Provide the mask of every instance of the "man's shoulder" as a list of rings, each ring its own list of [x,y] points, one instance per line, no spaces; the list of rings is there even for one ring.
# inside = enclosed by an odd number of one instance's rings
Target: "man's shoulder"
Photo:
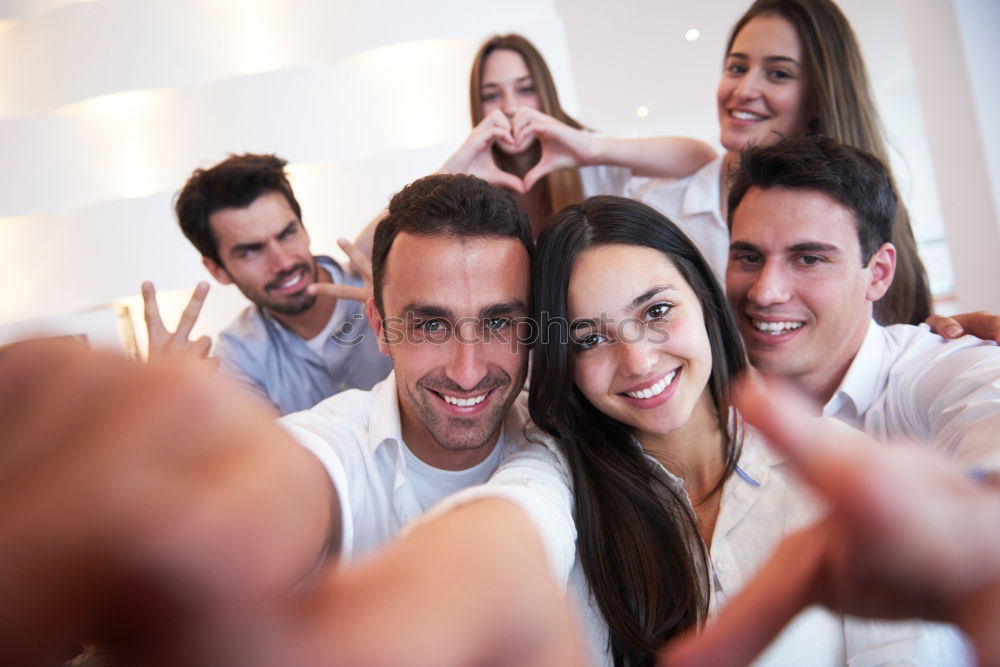
[[[239,342],[245,345],[263,344],[267,342],[269,338],[266,321],[258,306],[252,304],[244,308],[231,323],[221,330],[218,336],[219,341]]]
[[[344,447],[362,445],[368,442],[368,436],[378,384],[372,390],[351,389],[336,394],[321,401],[311,408],[288,414],[280,419],[279,423],[299,439],[308,438],[317,438],[327,444],[339,449]]]
[[[930,367],[945,364],[951,365],[966,360],[971,363],[980,360],[994,360],[1000,364],[1000,348],[993,341],[985,341],[969,335],[956,339],[948,339],[932,332],[926,324],[915,325],[903,324],[882,327],[888,355],[893,359],[892,372],[897,373],[911,370],[917,372],[926,370]]]

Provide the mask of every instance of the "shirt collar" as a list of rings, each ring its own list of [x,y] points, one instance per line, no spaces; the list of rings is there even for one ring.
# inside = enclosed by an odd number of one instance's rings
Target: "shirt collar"
[[[395,373],[391,371],[387,378],[372,388],[373,398],[368,430],[370,451],[374,454],[384,443],[393,442],[401,445],[403,441],[401,430],[401,422]]]
[[[840,385],[823,409],[823,415],[832,417],[856,427],[860,424],[860,420],[874,402],[877,388],[881,385],[877,378],[881,372],[882,362],[886,357],[887,346],[883,327],[871,320],[865,337]]]
[[[723,158],[720,156],[702,168],[692,176],[689,186],[685,190],[682,207],[685,216],[693,216],[699,214],[708,213],[721,222],[720,201],[720,178]]]

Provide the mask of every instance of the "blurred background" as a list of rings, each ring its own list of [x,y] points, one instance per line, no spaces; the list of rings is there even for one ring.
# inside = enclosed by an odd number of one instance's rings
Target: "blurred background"
[[[43,324],[54,335],[85,333],[93,340],[141,351],[145,342],[138,285],[148,278],[159,288],[164,319],[172,326],[197,280],[212,280],[172,217],[172,198],[194,167],[211,165],[233,152],[275,152],[286,159],[315,252],[339,256],[337,237],[352,238],[404,184],[439,167],[470,131],[467,80],[472,57],[481,41],[494,33],[520,31],[539,47],[552,69],[565,108],[591,129],[618,136],[691,135],[718,146],[715,96],[728,30],[751,1],[598,0],[369,0],[0,0],[0,341],[33,334]],[[993,41],[1000,25],[1000,3],[995,0],[839,0],[860,40],[894,153],[894,170],[910,212],[941,311],[988,309],[1000,312],[1000,221],[1000,128],[986,113],[1000,108],[1000,75]],[[217,333],[247,303],[235,288],[214,284],[194,335]]]

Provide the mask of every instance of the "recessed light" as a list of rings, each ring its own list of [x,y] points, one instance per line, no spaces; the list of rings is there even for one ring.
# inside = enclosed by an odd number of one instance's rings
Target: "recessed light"
[[[637,107],[635,112],[638,117],[643,118],[647,117],[649,113],[649,107],[644,105],[640,105],[642,106]]]
[[[700,32],[697,28],[692,28],[687,31],[684,36],[687,41],[696,41],[700,36]]]

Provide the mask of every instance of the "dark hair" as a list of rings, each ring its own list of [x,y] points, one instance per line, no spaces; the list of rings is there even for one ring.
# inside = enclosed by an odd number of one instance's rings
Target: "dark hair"
[[[808,127],[809,132],[828,136],[846,145],[854,146],[875,156],[888,167],[889,157],[883,138],[883,130],[858,42],[848,20],[832,0],[757,0],[734,25],[726,49],[727,56],[737,35],[749,21],[759,16],[779,16],[788,21],[796,31],[803,50],[803,65],[808,85],[808,107],[813,115]],[[875,304],[875,317],[882,324],[923,322],[931,313],[931,296],[927,276],[919,255],[906,208],[901,203],[897,208],[892,238],[897,250],[897,265],[894,279],[885,296]]]
[[[723,293],[708,265],[688,238],[660,213],[641,203],[620,197],[597,196],[559,212],[539,239],[532,277],[533,314],[541,333],[534,339],[529,401],[530,413],[535,423],[562,441],[573,479],[578,554],[592,593],[609,627],[609,638],[615,664],[651,665],[661,644],[670,637],[699,623],[706,616],[709,592],[708,555],[698,533],[696,519],[683,492],[675,489],[635,442],[628,426],[602,413],[592,405],[574,384],[575,360],[569,337],[568,287],[575,260],[586,249],[608,244],[623,244],[655,249],[671,261],[699,298],[712,353],[712,367],[708,387],[718,413],[718,426],[724,437],[725,470],[713,492],[717,491],[735,468],[740,440],[738,420],[730,417],[730,380],[747,366],[742,342]],[[552,332],[553,324],[565,330]]]
[[[766,189],[777,187],[813,190],[821,192],[851,211],[855,216],[862,266],[866,266],[874,253],[883,244],[891,241],[896,214],[897,200],[888,171],[876,157],[864,151],[818,135],[806,135],[792,139],[785,139],[766,147],[750,146],[742,152],[739,167],[733,175],[728,202],[728,214],[730,225],[738,205],[751,187]]]
[[[496,50],[509,50],[517,53],[523,58],[534,83],[542,112],[573,128],[584,129],[583,125],[573,118],[562,108],[552,75],[543,57],[534,45],[522,35],[512,33],[492,37],[482,44],[473,61],[470,77],[470,110],[473,127],[484,118],[482,100],[482,74],[487,58]],[[564,169],[549,174],[542,180],[547,186],[551,213],[557,211],[565,206],[579,202],[583,197],[582,183],[578,169]],[[498,165],[506,171],[511,171],[509,157],[494,147],[493,156]]]
[[[301,222],[301,210],[284,171],[286,161],[272,154],[249,154],[233,155],[207,170],[200,168],[194,171],[176,197],[175,210],[181,228],[184,234],[203,256],[223,266],[218,250],[217,242],[210,224],[210,217],[217,211],[228,208],[244,208],[250,206],[258,197],[271,192],[278,192],[284,196],[289,205]]]
[[[509,194],[479,178],[464,174],[434,174],[414,181],[394,196],[389,203],[387,215],[380,221],[375,230],[372,253],[372,263],[374,298],[379,311],[383,314],[382,289],[384,282],[386,260],[396,236],[401,232],[424,236],[481,237],[508,237],[520,240],[531,258],[534,251],[534,244],[526,216],[518,208]],[[444,271],[448,267],[434,267]]]

